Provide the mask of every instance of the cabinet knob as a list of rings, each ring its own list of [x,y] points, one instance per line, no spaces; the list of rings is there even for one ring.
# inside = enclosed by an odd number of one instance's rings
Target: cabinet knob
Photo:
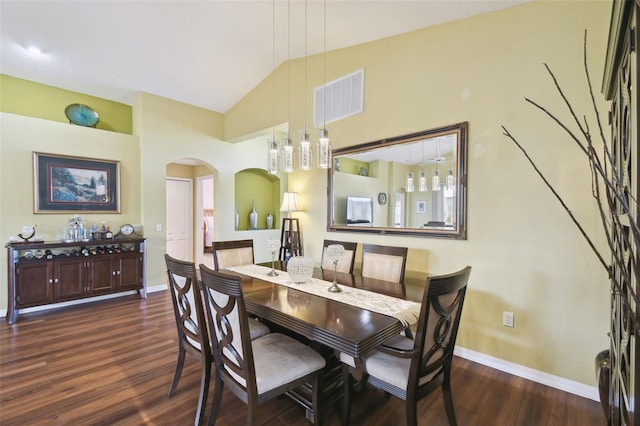
[[[49,279],[49,284],[53,284],[53,279]]]
[[[116,271],[117,275],[120,275],[120,271],[118,271],[120,270]]]
[[[116,271],[113,271],[112,274],[113,275],[115,276],[116,275]]]
[[[56,284],[60,281],[57,279],[58,278],[54,279],[54,283],[56,283]]]

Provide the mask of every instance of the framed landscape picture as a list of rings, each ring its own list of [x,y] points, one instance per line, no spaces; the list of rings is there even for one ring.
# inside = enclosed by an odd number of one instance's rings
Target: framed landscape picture
[[[81,211],[87,213],[120,213],[120,162],[116,161],[33,152],[34,183],[34,213],[65,213]]]

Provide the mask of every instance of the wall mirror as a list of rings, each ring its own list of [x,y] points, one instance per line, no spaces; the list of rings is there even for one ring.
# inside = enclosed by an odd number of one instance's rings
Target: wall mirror
[[[468,122],[452,125],[334,150],[332,154],[333,167],[328,174],[328,218],[327,227],[329,231],[377,233],[460,239],[466,239],[466,188],[467,180],[466,167]]]

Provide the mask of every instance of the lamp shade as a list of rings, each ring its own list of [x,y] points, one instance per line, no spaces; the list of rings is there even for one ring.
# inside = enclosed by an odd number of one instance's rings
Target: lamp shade
[[[290,213],[294,211],[298,211],[300,210],[298,202],[297,193],[295,192],[285,192],[283,196],[283,201],[279,211]]]

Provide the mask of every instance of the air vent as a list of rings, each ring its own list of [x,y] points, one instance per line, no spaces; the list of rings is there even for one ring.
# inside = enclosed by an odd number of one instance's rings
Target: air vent
[[[315,88],[314,99],[314,124],[320,128],[324,123],[338,120],[355,114],[362,113],[363,105],[364,68],[360,70]]]

